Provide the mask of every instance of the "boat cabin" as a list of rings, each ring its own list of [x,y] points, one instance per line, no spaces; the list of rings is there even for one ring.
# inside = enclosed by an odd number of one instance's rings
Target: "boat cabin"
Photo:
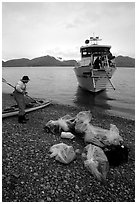
[[[93,46],[88,46],[84,47],[86,46],[80,48],[81,56],[81,58],[90,57],[92,57],[90,56],[94,54],[95,55],[99,54],[97,55],[109,54],[111,46],[101,46],[95,45],[97,46],[91,45]]]
[[[109,45],[99,45],[96,43],[100,40],[102,40],[98,38],[100,37],[90,37],[90,40],[87,40],[84,42],[88,45],[91,40],[91,44],[89,45],[83,46],[80,48],[81,58],[81,63],[80,61],[81,66],[85,66],[89,65],[90,66],[94,69],[104,69],[104,67],[114,67],[115,65],[114,58],[116,57],[112,56],[112,55],[110,51],[111,46]]]
[[[116,57],[112,56],[112,55],[110,51],[111,46],[107,45],[102,45],[92,44],[94,45],[87,46],[83,46],[80,48],[81,58],[81,64],[85,64],[86,67],[88,63],[90,65],[94,68],[92,69],[104,69],[104,67],[111,67],[116,66],[113,64],[115,64],[113,60]]]

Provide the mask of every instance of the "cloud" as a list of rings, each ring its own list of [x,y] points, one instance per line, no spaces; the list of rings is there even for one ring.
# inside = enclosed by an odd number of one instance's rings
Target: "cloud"
[[[114,51],[122,52],[122,50],[130,54],[134,52],[135,36],[135,4],[128,2],[55,2],[2,2],[2,33],[3,55],[4,58],[8,58],[14,54],[15,57],[20,56],[24,57],[31,56],[40,56],[40,54],[45,53],[49,50],[51,54],[59,54],[59,50],[64,57],[77,57],[79,54],[79,49],[75,49],[75,47],[79,47],[84,44],[84,41],[94,34],[99,36],[103,39],[102,43],[111,44]]]

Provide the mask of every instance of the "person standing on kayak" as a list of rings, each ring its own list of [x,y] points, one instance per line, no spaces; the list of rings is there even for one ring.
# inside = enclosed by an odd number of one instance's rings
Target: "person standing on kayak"
[[[26,123],[27,119],[28,120],[25,116],[25,97],[23,97],[27,94],[26,89],[26,85],[29,81],[30,80],[28,76],[23,76],[21,80],[16,84],[15,89],[13,93],[14,98],[17,104],[19,109],[18,120],[19,123]]]

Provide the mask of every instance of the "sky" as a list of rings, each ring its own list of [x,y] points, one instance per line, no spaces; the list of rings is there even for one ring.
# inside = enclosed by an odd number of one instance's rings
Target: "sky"
[[[135,2],[2,2],[2,58],[4,61],[12,59],[25,58],[32,59],[34,58],[48,55],[65,60],[73,59],[78,60],[80,59],[80,46],[85,45],[85,40],[90,38],[92,36],[98,36],[103,40],[98,44],[110,45],[112,46],[111,51],[115,56],[121,55],[135,58]]]

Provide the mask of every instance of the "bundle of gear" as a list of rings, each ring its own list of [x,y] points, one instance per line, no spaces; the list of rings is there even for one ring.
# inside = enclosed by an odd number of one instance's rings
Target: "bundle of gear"
[[[90,111],[81,111],[74,117],[69,116],[71,115],[67,115],[55,121],[51,120],[46,124],[44,128],[47,132],[51,132],[55,134],[59,133],[62,138],[72,139],[76,137],[79,137],[83,139],[85,143],[85,146],[83,150],[82,157],[85,166],[90,173],[100,181],[105,181],[106,179],[109,168],[109,166],[116,166],[128,161],[128,156],[129,150],[124,144],[122,137],[120,136],[118,128],[114,124],[110,124],[110,129],[105,129],[92,125],[91,120],[92,122],[92,115]],[[69,146],[63,143],[58,144],[54,145],[50,148],[50,152],[52,152],[51,157],[55,157],[55,159],[63,163],[68,164],[76,158],[77,150],[75,151],[72,146]]]

